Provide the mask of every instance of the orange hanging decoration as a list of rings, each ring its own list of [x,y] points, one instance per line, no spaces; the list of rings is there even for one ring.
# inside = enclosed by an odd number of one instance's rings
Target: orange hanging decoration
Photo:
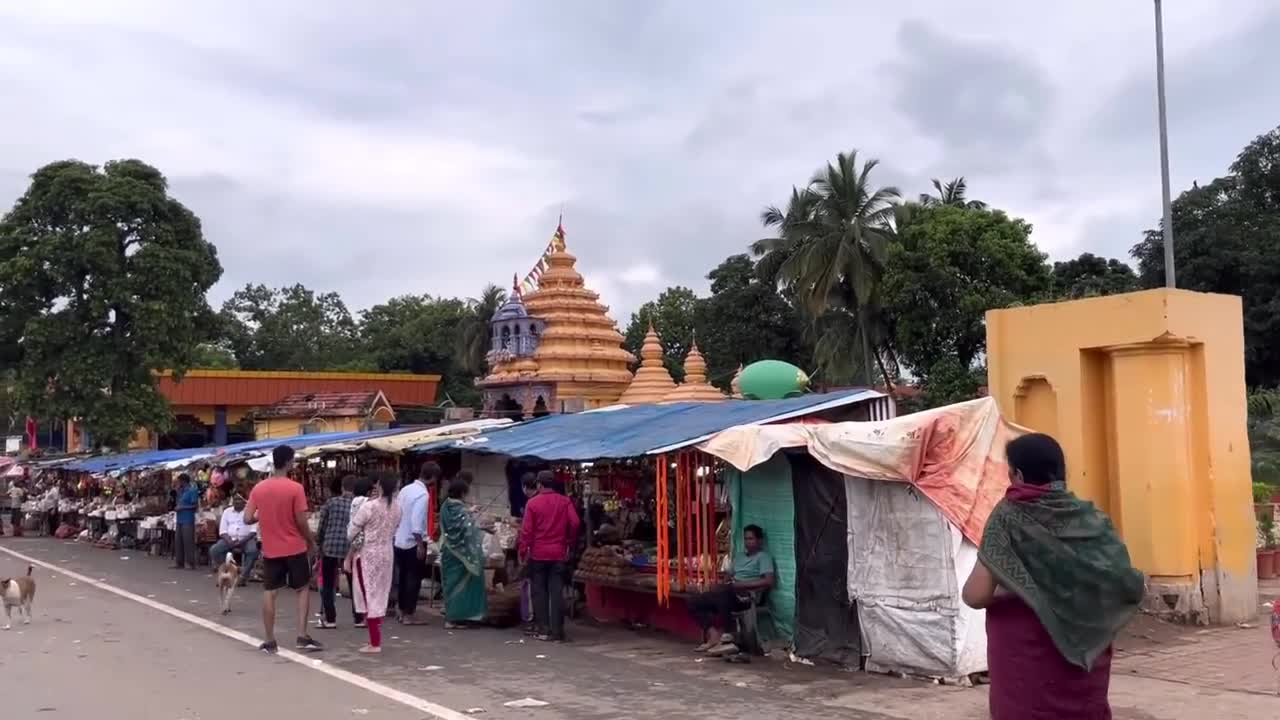
[[[688,524],[685,516],[687,512],[687,491],[686,480],[680,460],[680,455],[677,455],[675,488],[676,496],[676,518],[677,540],[676,552],[677,572],[677,586],[680,591],[687,591],[686,565]]]
[[[702,480],[697,474],[696,459],[691,452],[686,454],[686,464],[694,489],[694,501],[691,509],[695,513],[696,521],[695,530],[697,535],[696,542],[696,554],[697,580],[700,590],[705,589],[705,572],[704,568],[705,540],[705,518],[702,511],[701,504]]]
[[[663,607],[667,607],[669,603],[670,588],[669,511],[669,500],[667,494],[667,460],[665,455],[659,455],[655,476],[655,497],[656,501],[655,518],[655,526],[657,538],[657,588],[658,604]]]

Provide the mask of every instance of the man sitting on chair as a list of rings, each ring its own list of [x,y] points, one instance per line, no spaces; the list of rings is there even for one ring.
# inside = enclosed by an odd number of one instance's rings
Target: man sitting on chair
[[[731,633],[732,613],[749,608],[774,586],[776,571],[773,559],[763,548],[764,532],[758,525],[747,525],[743,531],[743,551],[734,555],[728,583],[720,585],[707,592],[691,597],[688,602],[689,611],[702,629],[704,642],[695,649],[714,656],[730,655],[738,651]]]
[[[224,560],[228,552],[239,551],[243,554],[238,585],[242,587],[246,585],[258,558],[259,552],[257,535],[258,525],[247,525],[244,521],[244,513],[246,506],[246,499],[237,492],[233,497],[231,506],[225,509],[221,517],[219,530],[220,538],[210,549],[210,564],[215,573]]]

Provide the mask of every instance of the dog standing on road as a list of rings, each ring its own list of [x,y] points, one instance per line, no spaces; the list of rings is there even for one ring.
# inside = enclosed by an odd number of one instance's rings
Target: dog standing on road
[[[219,590],[222,606],[222,614],[230,614],[230,603],[239,579],[240,569],[234,558],[232,553],[228,552],[223,563],[219,566],[216,576],[216,586]]]
[[[32,606],[36,588],[35,580],[32,576],[33,567],[29,564],[26,576],[21,577],[0,579],[0,597],[2,597],[6,615],[6,623],[3,630],[11,630],[11,615],[13,607],[18,607],[20,616],[24,624],[31,624]]]

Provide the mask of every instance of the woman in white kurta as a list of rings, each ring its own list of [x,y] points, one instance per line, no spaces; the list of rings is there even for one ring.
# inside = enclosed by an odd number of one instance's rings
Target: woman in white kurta
[[[399,483],[395,473],[375,473],[374,481],[380,492],[379,497],[368,500],[355,512],[348,529],[349,538],[361,547],[355,551],[354,575],[356,586],[353,593],[357,612],[365,614],[369,636],[369,644],[359,650],[365,653],[378,653],[381,649],[381,625],[385,615],[391,588],[393,571],[393,538],[401,516],[400,509],[392,500]]]

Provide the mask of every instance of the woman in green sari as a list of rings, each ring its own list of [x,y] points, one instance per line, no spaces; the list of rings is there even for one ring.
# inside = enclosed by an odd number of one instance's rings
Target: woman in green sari
[[[440,514],[442,535],[441,565],[443,581],[446,627],[457,628],[483,621],[487,613],[487,592],[484,579],[485,559],[482,548],[481,533],[465,503],[471,485],[463,472],[449,483],[447,498],[441,507]]]

